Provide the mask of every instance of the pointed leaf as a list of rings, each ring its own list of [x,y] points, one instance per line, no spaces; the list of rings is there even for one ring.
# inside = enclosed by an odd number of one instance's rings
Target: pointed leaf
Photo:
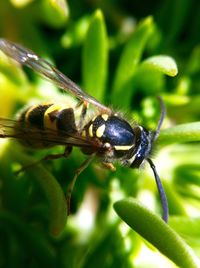
[[[192,122],[194,123],[182,124],[178,125],[161,131],[159,136],[156,142],[158,142],[159,145],[164,145],[174,143],[179,143],[196,141],[200,141],[200,122]]]
[[[149,58],[142,62],[139,68],[145,69],[156,70],[162,73],[170,76],[174,76],[177,75],[178,71],[176,63],[173,58],[165,55],[157,55],[159,56],[154,56]]]
[[[200,262],[192,251],[189,247],[169,226],[160,218],[151,212],[132,198],[128,198],[117,202],[113,205],[118,215],[134,230],[138,233],[149,242],[156,247],[159,251],[165,255],[180,267],[185,267],[195,268],[200,267]]]
[[[16,146],[9,148],[9,152],[15,160],[17,159],[22,166],[26,166],[31,165],[25,172],[33,174],[39,184],[44,192],[49,203],[50,211],[51,212],[50,219],[50,227],[49,225],[50,232],[53,236],[57,236],[61,234],[66,224],[67,216],[67,210],[66,199],[64,195],[63,191],[56,179],[44,168],[41,165],[37,164],[34,165],[35,160],[31,157],[27,155],[20,150],[16,150]]]
[[[42,3],[42,11],[43,15],[42,17],[46,22],[52,26],[57,27],[59,27],[65,24],[69,16],[69,10],[67,4],[68,3],[64,0],[42,0],[41,5]]]
[[[152,32],[154,27],[152,18],[148,17],[138,25],[138,26],[125,47],[120,58],[115,77],[114,82],[112,94],[112,100],[113,104],[122,106],[130,102],[131,97],[132,93],[131,90],[133,90],[132,83],[132,79],[142,55],[145,46]]]
[[[104,93],[107,76],[108,60],[108,41],[104,19],[102,12],[98,9],[94,14],[91,20],[87,33],[84,45],[83,52],[83,84],[88,93],[95,97],[99,100],[102,100]]]

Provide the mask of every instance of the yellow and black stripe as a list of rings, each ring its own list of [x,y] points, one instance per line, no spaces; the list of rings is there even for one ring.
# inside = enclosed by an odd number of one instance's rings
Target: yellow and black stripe
[[[22,140],[22,143],[27,146],[36,148],[47,147],[52,145],[50,141],[52,138],[49,137],[49,130],[56,131],[54,135],[58,134],[58,137],[62,135],[71,135],[77,132],[76,124],[75,121],[75,117],[73,108],[63,105],[56,104],[50,103],[45,104],[35,105],[30,107],[23,111],[18,120],[19,124],[23,129],[27,129]],[[37,131],[28,131],[28,129],[35,130]]]

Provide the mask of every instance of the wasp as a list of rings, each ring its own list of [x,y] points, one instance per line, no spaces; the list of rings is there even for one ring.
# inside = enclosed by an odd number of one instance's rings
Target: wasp
[[[153,143],[158,136],[166,112],[164,104],[161,98],[159,98],[161,109],[160,117],[156,131],[150,131],[135,123],[132,125],[120,115],[109,107],[105,106],[84,91],[76,84],[47,61],[41,58],[30,50],[18,44],[9,41],[5,39],[0,39],[0,50],[12,59],[20,64],[28,67],[60,88],[76,97],[80,101],[74,106],[52,103],[43,103],[25,109],[19,116],[17,120],[12,120],[0,118],[0,138],[14,138],[27,147],[31,148],[40,149],[60,145],[64,145],[64,152],[60,154],[54,154],[48,155],[43,159],[56,159],[62,157],[67,157],[71,152],[73,147],[79,147],[83,153],[87,155],[87,158],[76,171],[67,193],[68,207],[74,185],[78,176],[90,163],[97,156],[106,168],[114,169],[114,164],[116,161],[131,168],[139,168],[147,160],[153,172],[162,204],[163,212],[163,219],[166,223],[168,219],[168,205],[166,196],[161,181],[154,164],[150,157]],[[95,115],[91,118],[88,118],[87,113],[89,104],[93,105],[96,111]],[[80,115],[77,119],[76,113],[78,109],[81,109]]]

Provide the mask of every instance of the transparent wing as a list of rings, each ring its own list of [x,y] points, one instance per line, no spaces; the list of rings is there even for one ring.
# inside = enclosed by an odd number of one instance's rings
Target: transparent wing
[[[50,144],[51,146],[62,145],[66,146],[68,145],[87,148],[93,148],[95,152],[96,151],[100,148],[100,144],[97,143],[81,136],[77,133],[78,134],[71,134],[67,132],[63,131],[58,131],[51,129],[44,129],[46,130],[30,127],[24,124],[24,126],[19,122],[15,120],[0,118],[0,138],[13,138],[26,144],[37,143],[45,145],[46,144]]]
[[[81,101],[90,103],[96,106],[99,110],[104,111],[110,113],[111,111],[110,109],[99,102],[94,98],[82,90],[82,89],[66,76],[58,70],[55,67],[45,60],[36,55],[35,53],[28,49],[18,44],[16,44],[5,39],[0,39],[0,49],[8,56],[15,60],[19,63],[23,65],[27,66],[35,71],[45,78],[49,80],[59,87],[66,91],[71,93],[81,100]]]

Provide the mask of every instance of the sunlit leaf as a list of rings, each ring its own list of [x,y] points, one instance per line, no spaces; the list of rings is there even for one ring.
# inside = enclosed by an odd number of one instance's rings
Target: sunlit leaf
[[[15,7],[20,8],[24,7],[25,6],[34,1],[35,0],[10,0],[10,1]]]
[[[161,131],[161,132],[158,138],[157,142],[162,145],[166,144],[177,143],[189,142],[196,141],[200,141],[200,122],[192,122],[194,123],[183,124],[172,127]]]
[[[55,27],[59,27],[64,25],[68,19],[69,15],[69,11],[68,7],[67,2],[66,0],[42,0],[41,5],[42,3],[42,10],[43,14],[42,18],[49,24]]]
[[[122,106],[130,102],[132,91],[133,90],[132,79],[142,55],[143,51],[148,39],[153,32],[154,26],[152,17],[148,17],[143,21],[139,24],[126,45],[123,51],[118,64],[114,80],[112,96],[112,102],[116,105],[120,105],[121,108]]]
[[[104,94],[107,76],[108,60],[108,42],[107,37],[106,28],[103,15],[101,11],[97,10],[91,19],[90,23],[84,44],[83,51],[83,66],[82,70],[83,74],[83,83],[84,87],[87,91],[89,93],[95,97],[99,100],[102,100]]]
[[[165,55],[160,55],[156,56],[153,56],[145,60],[141,63],[140,68],[145,69],[152,69],[162,73],[170,76],[174,76],[177,75],[178,71],[176,63],[173,58],[170,57]]]
[[[130,198],[119,201],[114,204],[114,207],[117,213],[130,227],[144,238],[158,249],[162,253],[165,255],[180,267],[192,267],[196,268],[199,267],[200,263],[198,259],[186,243],[173,231],[168,224],[167,224],[160,218],[151,212],[146,208],[133,199]]]

